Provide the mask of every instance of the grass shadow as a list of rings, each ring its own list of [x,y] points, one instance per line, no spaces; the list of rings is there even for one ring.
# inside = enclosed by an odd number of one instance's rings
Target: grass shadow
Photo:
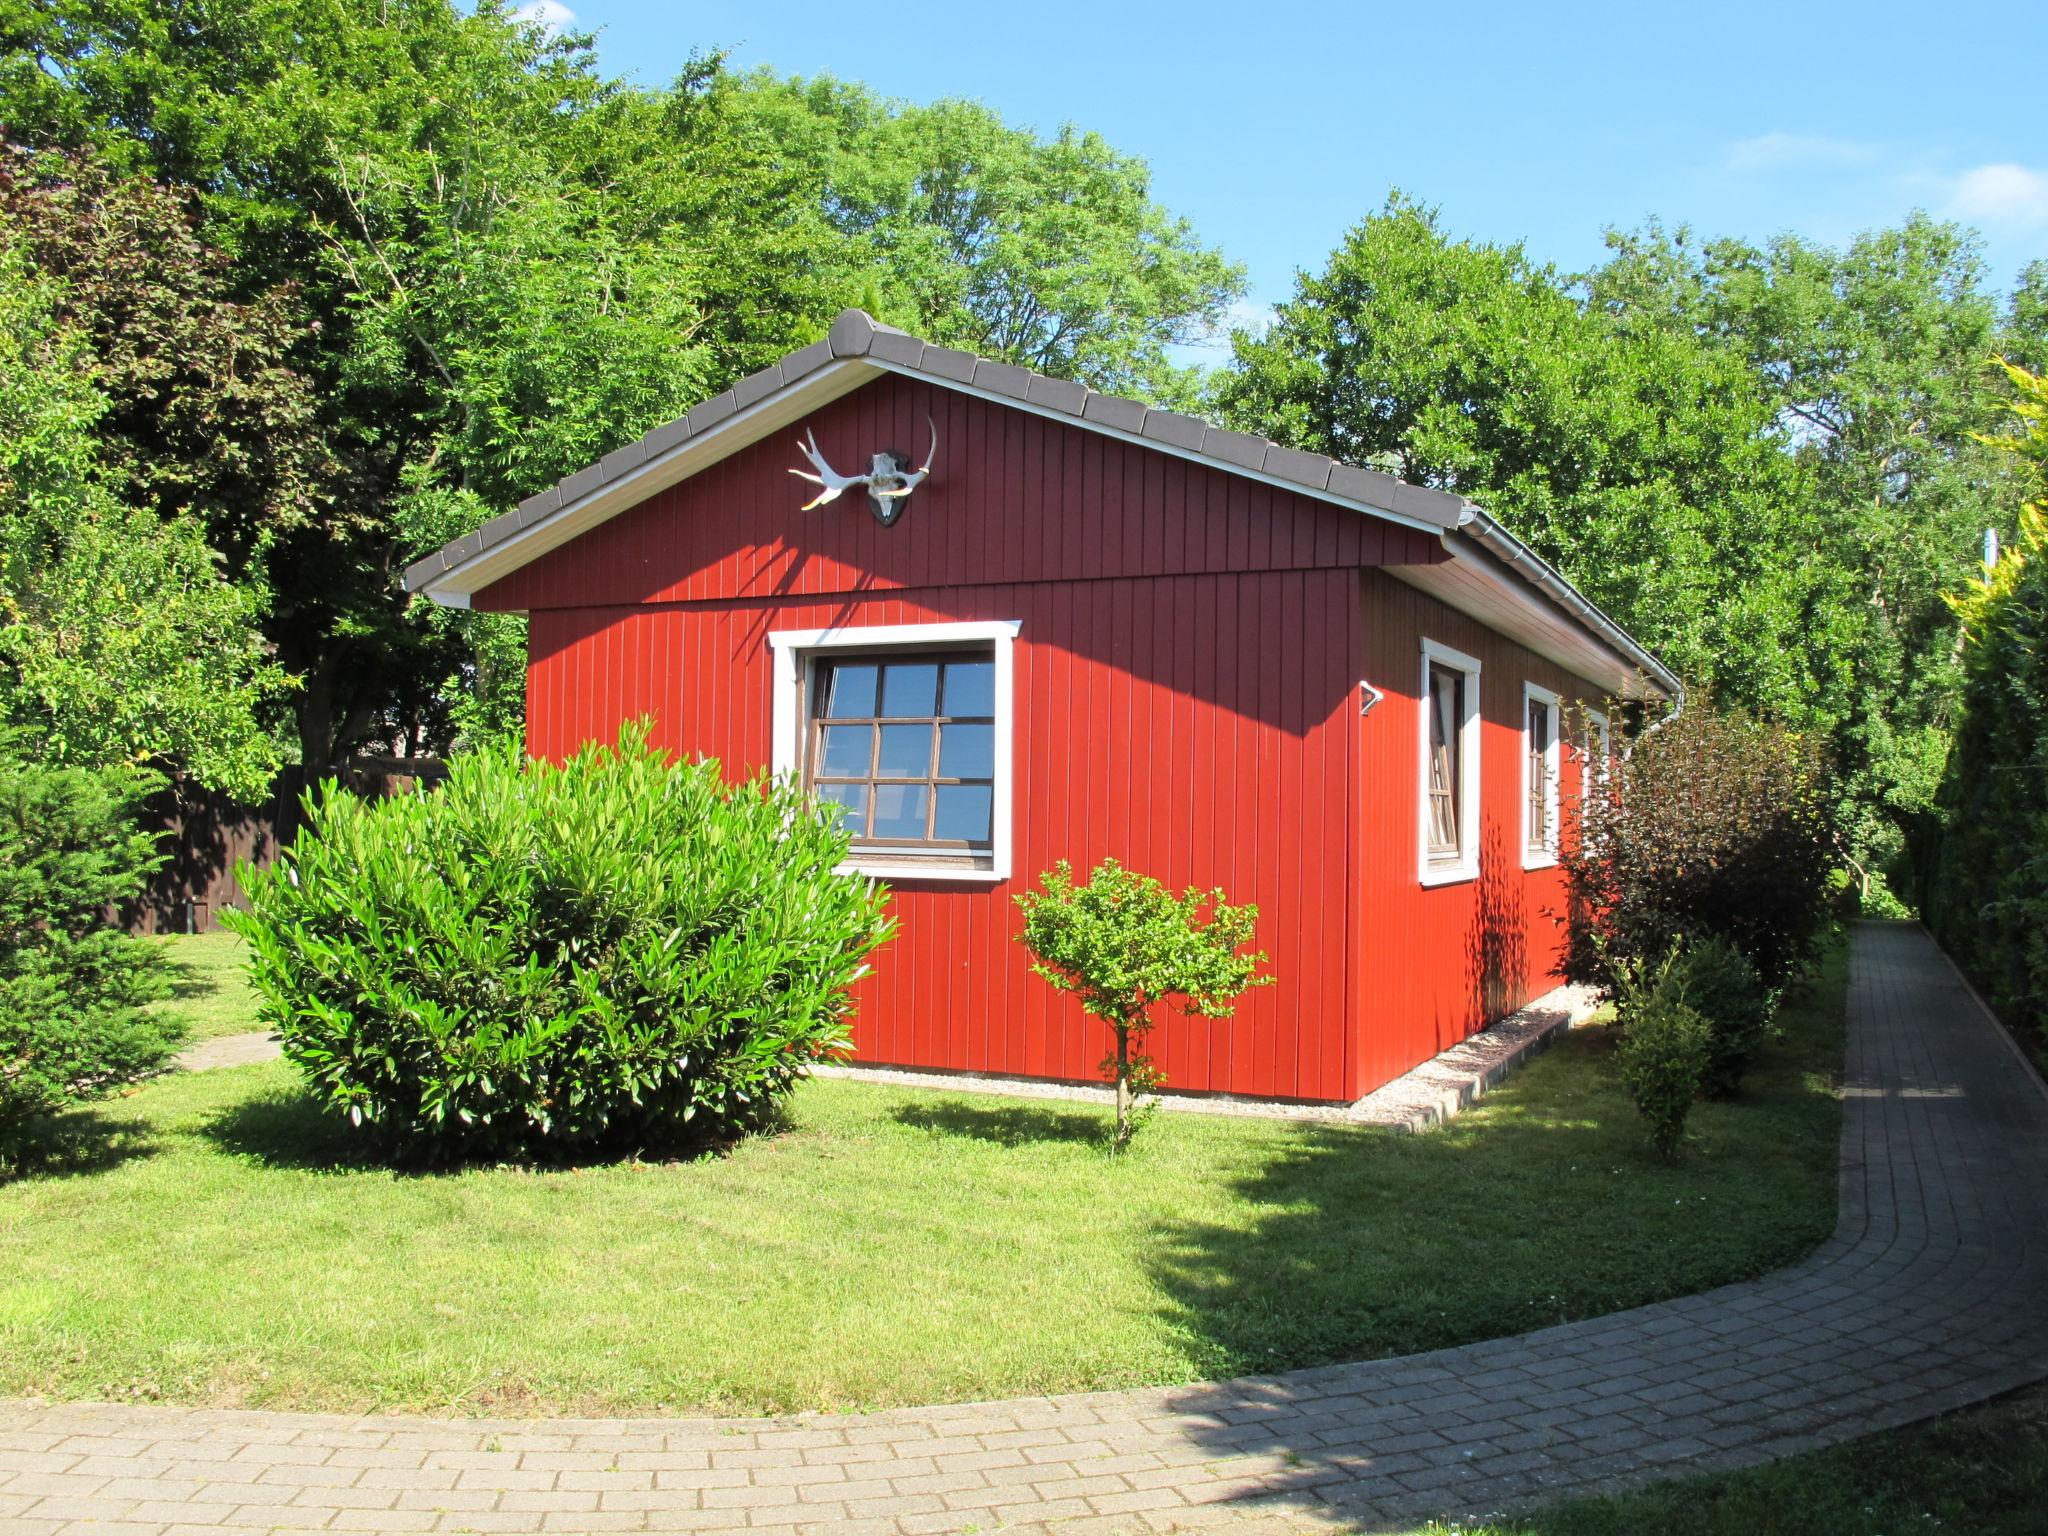
[[[1111,1124],[1104,1113],[1009,1103],[973,1104],[951,1101],[902,1105],[893,1112],[893,1118],[906,1127],[1007,1147],[1020,1147],[1048,1143],[1108,1144]]]
[[[79,1108],[33,1121],[22,1128],[10,1144],[0,1146],[0,1187],[19,1180],[78,1177],[103,1173],[129,1162],[156,1155],[160,1147],[148,1127],[135,1122],[113,1119],[92,1108]]]
[[[301,1087],[280,1087],[237,1101],[205,1120],[201,1133],[227,1153],[268,1168],[318,1172],[355,1172],[385,1170],[400,1173],[426,1171],[398,1162],[343,1117],[328,1110]]]
[[[584,1149],[555,1159],[441,1158],[411,1154],[350,1123],[345,1117],[325,1107],[305,1087],[281,1087],[235,1102],[205,1121],[201,1133],[228,1154],[266,1168],[317,1173],[378,1172],[401,1178],[452,1177],[480,1169],[511,1168],[548,1172],[639,1163],[688,1163],[724,1155],[742,1138],[699,1140],[667,1147],[629,1146]],[[786,1133],[791,1127],[786,1109],[778,1105],[767,1120],[748,1135],[770,1137]]]

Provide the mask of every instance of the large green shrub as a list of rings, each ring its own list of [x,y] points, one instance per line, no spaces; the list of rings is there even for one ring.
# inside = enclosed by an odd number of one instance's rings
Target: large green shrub
[[[1566,973],[1570,980],[1613,988],[1623,964],[1662,958],[1676,941],[1721,938],[1746,955],[1766,985],[1781,985],[1810,956],[1829,916],[1829,881],[1834,860],[1824,764],[1811,740],[1750,715],[1696,704],[1658,728],[1635,735],[1580,806],[1579,834],[1563,858],[1569,891]]]
[[[249,941],[264,1014],[321,1099],[409,1156],[529,1158],[685,1146],[758,1127],[807,1066],[847,1049],[848,989],[890,927],[872,883],[835,873],[849,836],[784,782],[725,786],[714,763],[673,763],[630,727],[616,748],[591,746],[564,764],[528,763],[515,745],[488,747],[459,759],[439,790],[370,804],[339,793],[308,797],[306,825],[272,871],[248,873],[250,910],[229,920]]]
[[[163,954],[156,945],[127,935],[108,921],[110,912],[133,897],[160,860],[152,836],[137,830],[133,817],[150,779],[131,769],[50,768],[0,755],[0,1169],[18,1160],[32,1126],[47,1112],[106,1093],[164,1066],[180,1037],[179,1025],[145,1006],[165,993]]]
[[[1026,923],[1020,939],[1034,957],[1033,971],[1059,990],[1074,992],[1084,1008],[1110,1026],[1115,1046],[1100,1068],[1116,1085],[1115,1149],[1126,1147],[1133,1133],[1133,1099],[1163,1084],[1165,1078],[1144,1050],[1154,1005],[1177,997],[1188,1012],[1211,1017],[1227,1017],[1240,994],[1273,978],[1254,974],[1266,955],[1242,952],[1256,928],[1257,906],[1226,904],[1223,891],[1189,889],[1177,898],[1156,879],[1127,869],[1112,857],[1099,864],[1085,884],[1075,885],[1071,867],[1064,859],[1041,877],[1042,890],[1017,896]]]
[[[1660,963],[1632,962],[1620,968],[1616,994],[1622,1034],[1616,1054],[1625,1088],[1647,1127],[1653,1146],[1665,1160],[1675,1160],[1689,1112],[1704,1086],[1712,1056],[1712,1030],[1706,1019],[1685,999],[1681,952],[1675,946]]]

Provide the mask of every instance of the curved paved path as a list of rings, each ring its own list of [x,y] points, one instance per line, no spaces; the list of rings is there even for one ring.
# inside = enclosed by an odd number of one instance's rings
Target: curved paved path
[[[1264,1519],[1276,1527],[1404,1527],[1429,1514],[1492,1510],[1573,1490],[1767,1459],[1915,1420],[2048,1375],[2048,1095],[1916,927],[1866,925],[1855,936],[1839,1232],[1804,1262],[1755,1282],[1532,1334],[1419,1356],[1196,1387],[804,1419],[484,1423],[81,1405],[0,1404],[0,1531],[15,1532],[282,1530],[941,1532],[966,1530],[1143,1531]]]

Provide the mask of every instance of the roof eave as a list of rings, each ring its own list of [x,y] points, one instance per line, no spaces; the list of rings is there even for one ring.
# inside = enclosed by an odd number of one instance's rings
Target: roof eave
[[[451,606],[612,514],[722,458],[880,371],[899,373],[1433,534],[1453,526],[1463,503],[1454,496],[1154,407],[923,341],[850,309],[836,318],[826,337],[750,376],[724,392],[407,568],[404,585]],[[834,379],[844,386],[831,392],[820,385]],[[788,415],[792,400],[804,409]]]
[[[1457,525],[1443,533],[1442,542],[1452,560],[1438,565],[1389,567],[1388,574],[1518,641],[1522,645],[1618,697],[1660,696],[1682,705],[1685,692],[1682,680],[1536,553],[1478,507],[1467,503]]]
[[[747,394],[746,381],[641,439],[636,462],[621,463],[608,479],[601,472],[619,458],[616,454],[563,482],[406,570],[405,587],[448,607],[469,607],[470,597],[514,571],[656,493],[682,481],[867,382],[879,371],[858,358],[837,358],[741,405],[734,398]],[[681,431],[702,413],[709,418],[694,435]],[[578,485],[586,475],[593,483]]]

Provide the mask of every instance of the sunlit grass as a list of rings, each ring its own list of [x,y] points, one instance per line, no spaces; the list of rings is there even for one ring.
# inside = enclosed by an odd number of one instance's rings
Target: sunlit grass
[[[1464,1117],[1427,1136],[1170,1113],[1155,1117],[1125,1158],[1106,1155],[1102,1110],[817,1080],[794,1096],[786,1130],[698,1163],[405,1176],[358,1161],[345,1130],[312,1111],[285,1063],[165,1078],[75,1121],[109,1148],[92,1172],[0,1185],[0,1393],[464,1411],[782,1410],[955,1400],[1194,1379],[1428,1348],[1624,1307],[1756,1274],[1793,1259],[1832,1229],[1843,970],[1838,955],[1739,1103],[1702,1105],[1683,1164],[1656,1163],[1613,1076],[1606,1030],[1578,1030]]]
[[[257,1030],[263,1027],[255,1015],[256,999],[243,967],[246,946],[238,936],[224,932],[159,939],[172,959],[172,996],[161,1006],[185,1023],[189,1039],[195,1041]]]

